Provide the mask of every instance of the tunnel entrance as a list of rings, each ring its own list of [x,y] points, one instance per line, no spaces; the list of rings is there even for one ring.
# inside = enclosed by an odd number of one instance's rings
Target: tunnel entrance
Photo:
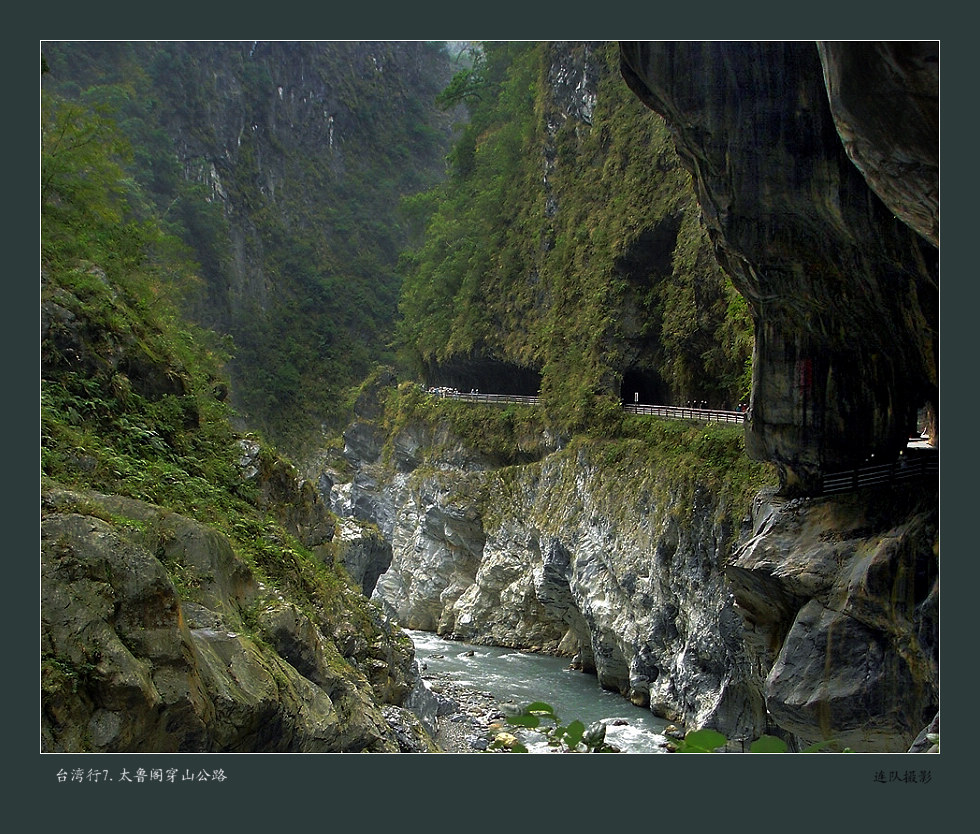
[[[504,394],[522,396],[536,396],[540,393],[541,375],[537,370],[498,360],[486,358],[465,360],[455,360],[443,363],[429,363],[425,370],[426,386],[454,388],[464,394],[474,390],[483,393]]]
[[[620,399],[625,404],[632,404],[636,403],[649,404],[669,405],[670,393],[667,385],[657,373],[653,371],[640,369],[631,369],[624,372],[620,389]]]

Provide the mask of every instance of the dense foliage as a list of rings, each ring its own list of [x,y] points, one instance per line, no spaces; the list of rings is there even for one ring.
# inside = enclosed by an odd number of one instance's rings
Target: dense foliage
[[[181,309],[202,325],[228,336],[230,395],[243,426],[261,432],[289,453],[302,458],[345,422],[353,389],[377,363],[391,362],[397,344],[402,373],[421,380],[434,365],[489,359],[535,372],[551,419],[570,430],[607,425],[614,405],[638,386],[647,401],[684,402],[692,399],[730,408],[748,395],[752,341],[748,307],[718,268],[705,234],[687,172],[679,165],[663,122],[637,100],[621,79],[615,43],[489,42],[469,51],[454,78],[449,51],[437,43],[55,42],[44,44],[47,87],[115,122],[134,150],[124,167],[146,214],[153,211],[167,233],[185,243],[198,268],[179,286]],[[453,145],[447,131],[451,116],[460,120]]]
[[[346,620],[354,617],[349,607],[353,594],[340,568],[316,559],[284,529],[266,503],[257,500],[255,487],[241,475],[239,435],[232,428],[222,368],[226,357],[221,339],[181,318],[172,291],[195,281],[195,265],[184,246],[152,212],[152,201],[125,172],[132,150],[112,121],[78,104],[43,93],[41,135],[41,489],[57,486],[126,496],[157,504],[223,531],[259,577],[293,593],[296,600],[324,610],[342,609]],[[286,466],[267,449],[262,452],[263,466]],[[181,565],[167,565],[179,586]]]
[[[470,115],[450,155],[451,175],[446,183],[409,201],[411,210],[428,218],[423,245],[404,255],[399,340],[407,367],[420,376],[435,365],[489,358],[541,372],[541,392],[551,416],[571,430],[604,422],[626,379],[640,375],[663,401],[705,400],[716,406],[733,407],[749,393],[752,334],[748,307],[719,269],[702,225],[688,174],[679,164],[662,120],[643,106],[621,81],[616,44],[487,43],[474,66],[459,73],[440,99],[445,104],[464,103]],[[571,92],[563,74],[582,72],[582,83]],[[594,107],[586,95],[594,75]]]
[[[670,500],[678,509],[694,502],[696,493],[707,488],[720,496],[725,505],[749,508],[754,495],[778,481],[772,464],[751,460],[745,453],[744,428],[731,424],[667,419],[625,413],[620,407],[612,408],[603,424],[569,438],[565,444],[559,444],[542,407],[510,403],[480,404],[440,397],[409,381],[392,388],[377,379],[367,381],[361,393],[361,405],[370,399],[375,405],[373,418],[386,442],[382,457],[393,467],[396,446],[401,431],[425,428],[427,443],[421,451],[423,468],[438,469],[447,456],[458,460],[461,446],[508,481],[508,470],[539,461],[553,454],[597,467],[601,471],[610,506],[623,506],[622,483],[631,483],[633,492],[648,488],[655,493],[671,490]],[[506,500],[498,496],[474,500],[498,503]]]
[[[192,282],[195,277],[183,247],[151,216],[144,215],[143,194],[121,167],[129,158],[128,144],[109,120],[47,93],[43,96],[41,220],[42,244],[42,472],[63,480],[194,510],[197,490],[203,495],[223,486],[233,493],[238,489],[227,405],[214,392],[221,392],[222,345],[206,332],[184,323],[175,312],[171,288]]]
[[[400,197],[434,185],[443,175],[449,136],[446,117],[432,103],[450,75],[449,56],[440,45],[426,43],[286,42],[53,42],[42,46],[49,67],[44,85],[69,100],[96,108],[115,122],[134,149],[125,169],[166,230],[187,244],[199,266],[200,281],[183,295],[182,309],[201,324],[234,338],[230,361],[231,399],[245,424],[297,456],[345,421],[348,392],[388,353],[401,278],[396,271],[397,255],[412,235],[411,221],[399,212]]]

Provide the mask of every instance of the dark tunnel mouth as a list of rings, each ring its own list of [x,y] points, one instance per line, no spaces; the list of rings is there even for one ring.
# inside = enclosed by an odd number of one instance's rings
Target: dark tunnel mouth
[[[492,358],[474,358],[435,363],[430,363],[426,366],[424,376],[426,385],[432,387],[443,387],[457,390],[463,393],[474,392],[521,396],[539,396],[542,380],[541,373],[535,369]]]
[[[670,398],[668,387],[655,371],[637,368],[629,368],[623,374],[620,389],[620,398],[623,404],[650,404],[667,405]]]

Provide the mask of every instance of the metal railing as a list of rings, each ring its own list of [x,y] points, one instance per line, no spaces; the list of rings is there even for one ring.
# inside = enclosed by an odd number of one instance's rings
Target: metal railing
[[[659,416],[671,419],[689,419],[701,421],[710,421],[740,424],[746,420],[746,413],[739,411],[734,411],[685,407],[675,407],[655,405],[626,404],[622,407],[629,413]]]
[[[539,405],[541,400],[540,396],[529,396],[502,394],[486,394],[475,392],[464,392],[442,389],[430,389],[429,393],[440,397],[472,402],[499,403],[512,403],[534,405]]]
[[[623,409],[628,413],[659,416],[674,419],[685,419],[731,423],[743,423],[746,416],[744,412],[715,409],[636,404],[624,404]],[[427,391],[435,396],[463,401],[490,403],[511,403],[531,405],[541,405],[541,396],[531,396],[504,394],[486,394],[473,391],[463,392],[446,388],[432,388]]]
[[[938,453],[927,453],[903,455],[890,463],[866,466],[824,474],[821,481],[820,494],[831,494],[849,491],[864,487],[938,474]],[[700,421],[740,424],[746,421],[746,412],[714,409],[637,404],[623,404],[623,410],[629,413],[656,416],[672,419],[686,419]],[[449,388],[429,388],[428,393],[439,397],[471,402],[494,403],[512,403],[528,405],[541,405],[541,396],[501,394],[486,394],[473,391],[467,393]]]
[[[864,487],[917,478],[928,475],[937,475],[939,470],[938,454],[933,451],[915,455],[902,455],[896,460],[886,464],[873,465],[824,474],[822,479],[821,494],[831,494],[854,490]]]

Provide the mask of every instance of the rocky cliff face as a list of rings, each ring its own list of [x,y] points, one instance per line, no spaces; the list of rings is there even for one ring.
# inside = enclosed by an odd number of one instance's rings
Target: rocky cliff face
[[[628,43],[621,46],[623,76],[643,101],[664,116],[693,179],[718,258],[752,306],[756,337],[747,443],[752,456],[778,464],[781,489],[760,494],[751,513],[726,504],[717,490],[674,473],[604,460],[599,443],[540,449],[540,461],[504,469],[419,425],[388,439],[369,418],[353,425],[347,450],[359,469],[340,510],[366,513],[392,544],[392,566],[378,581],[373,596],[404,624],[472,640],[566,653],[605,685],[687,727],[711,726],[738,740],[769,732],[786,736],[795,748],[826,741],[831,749],[889,752],[910,750],[924,727],[934,726],[938,708],[938,496],[935,484],[874,488],[835,498],[792,497],[814,490],[822,472],[896,456],[905,446],[917,410],[926,404],[937,414],[938,276],[935,145],[938,68],[931,45]],[[382,446],[395,449],[393,467],[384,463]]]
[[[798,748],[829,739],[831,749],[896,752],[907,750],[938,709],[938,567],[935,493],[881,490],[834,498],[788,499],[765,490],[751,507],[727,497],[722,483],[684,476],[671,466],[653,467],[638,448],[610,456],[602,443],[542,444],[536,462],[502,467],[446,433],[445,424],[411,423],[389,438],[376,421],[361,418],[350,427],[347,453],[356,471],[354,481],[333,487],[334,510],[372,520],[391,547],[391,565],[378,579],[372,597],[401,625],[460,639],[562,654],[606,687],[674,722],[720,730],[737,744],[765,733],[782,735]]]
[[[453,73],[449,55],[432,42],[322,41],[56,42],[43,45],[50,70],[44,77],[45,88],[82,103],[103,102],[135,149],[131,175],[172,231],[189,246],[200,282],[184,296],[184,307],[193,319],[235,340],[229,396],[241,416],[241,427],[258,431],[296,458],[322,437],[324,423],[342,427],[341,390],[358,383],[385,349],[397,309],[399,253],[413,235],[412,221],[399,211],[401,197],[432,187],[443,178],[453,115],[439,111],[433,101]]]
[[[935,246],[939,246],[939,122],[938,99],[939,44],[935,42],[821,42],[817,43],[830,105],[838,132],[849,157],[862,173],[871,188],[897,216]]]
[[[745,507],[731,504],[724,491],[647,468],[642,455],[607,460],[601,442],[561,447],[545,440],[538,445],[538,461],[502,468],[438,425],[411,424],[389,439],[375,422],[362,418],[349,428],[347,453],[357,472],[353,482],[333,487],[334,511],[372,520],[391,547],[391,565],[378,579],[372,597],[403,627],[434,631],[453,638],[567,655],[574,666],[596,675],[601,684],[664,717],[693,726],[707,724],[724,728],[734,738],[755,738],[767,725],[761,690],[742,640],[741,625],[722,569],[747,520]]]
[[[161,507],[123,497],[50,488],[42,493],[41,553],[42,697],[42,749],[49,752],[388,752],[435,749],[416,717],[402,705],[424,696],[410,641],[385,623],[376,609],[358,602],[352,590],[340,593],[346,615],[301,604],[286,585],[263,582],[217,530]],[[322,537],[301,523],[307,541]]]
[[[938,43],[622,43],[622,75],[640,98],[669,122],[678,150],[694,177],[719,258],[752,306],[756,325],[753,390],[747,433],[749,452],[780,465],[783,493],[809,492],[823,471],[896,455],[903,448],[916,409],[927,406],[933,445],[938,443]],[[796,504],[779,498],[754,539],[737,554],[727,570],[774,721],[805,739],[834,737],[859,749],[893,750],[929,722],[938,702],[938,495],[932,483],[919,490],[868,491],[846,498]]]
[[[751,453],[780,465],[786,489],[810,489],[820,471],[847,468],[873,456],[893,458],[904,445],[917,410],[927,403],[938,409],[938,252],[937,248],[938,64],[936,44],[866,45],[795,43],[629,43],[621,44],[623,77],[643,102],[666,118],[683,161],[691,170],[719,258],[753,309],[756,326],[753,391],[747,434]]]
[[[762,679],[766,707],[777,725],[794,734],[803,746],[833,738],[833,750],[848,747],[856,751],[893,752],[909,749],[918,732],[930,723],[938,710],[938,522],[937,497],[934,486],[917,490],[883,488],[834,498],[759,501],[755,515],[755,535],[734,553],[724,569],[744,623],[743,636],[754,667]]]

